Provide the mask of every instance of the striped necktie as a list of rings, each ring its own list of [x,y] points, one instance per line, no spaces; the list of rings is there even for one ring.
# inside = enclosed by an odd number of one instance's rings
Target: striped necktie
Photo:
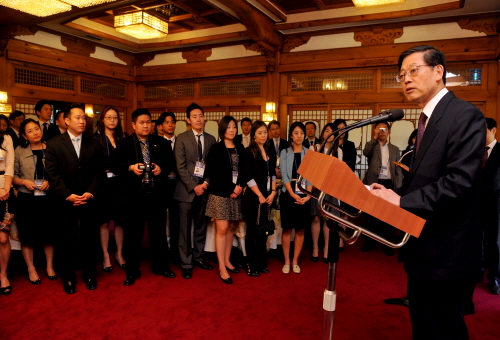
[[[150,162],[150,158],[148,145],[146,140],[142,140],[140,141],[141,145],[141,149],[143,157],[143,161],[144,163],[148,163]]]

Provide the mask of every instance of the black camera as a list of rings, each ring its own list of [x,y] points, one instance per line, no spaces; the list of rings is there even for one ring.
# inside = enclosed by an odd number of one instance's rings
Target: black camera
[[[154,171],[156,167],[154,164],[147,162],[146,162],[142,165],[140,165],[137,167],[141,170],[143,170],[143,178],[142,182],[146,185],[152,185],[153,183],[153,169]]]

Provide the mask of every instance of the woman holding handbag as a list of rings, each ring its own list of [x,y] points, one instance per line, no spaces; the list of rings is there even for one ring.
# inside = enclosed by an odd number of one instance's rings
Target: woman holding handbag
[[[46,259],[46,272],[49,280],[56,280],[57,276],[53,268],[54,246],[54,234],[51,220],[39,217],[46,214],[51,209],[50,197],[47,193],[49,186],[45,172],[45,154],[46,146],[42,139],[43,134],[38,123],[32,119],[27,119],[20,125],[21,145],[16,148],[15,155],[14,176],[13,183],[18,189],[18,202],[20,207],[29,207],[29,211],[15,215],[19,231],[22,253],[28,268],[28,280],[33,284],[38,285],[42,283],[34,265],[33,258],[34,247],[43,246]]]
[[[242,201],[243,214],[247,224],[247,228],[245,242],[248,260],[247,269],[247,275],[254,277],[259,276],[259,272],[268,273],[267,262],[267,253],[266,244],[268,235],[258,231],[256,224],[263,220],[262,216],[267,218],[270,207],[276,194],[276,158],[274,152],[268,152],[268,132],[266,124],[262,121],[258,120],[253,123],[250,134],[250,146],[245,149],[242,165],[242,182],[247,185]],[[258,221],[259,207],[262,211],[260,221]]]
[[[236,120],[230,116],[224,116],[219,123],[219,137],[221,141],[211,146],[207,157],[205,178],[209,178],[210,182],[208,189],[209,196],[207,202],[206,215],[215,219],[216,235],[216,249],[219,266],[219,272],[221,280],[227,284],[232,284],[232,279],[228,272],[235,273],[240,273],[230,262],[230,256],[232,247],[233,233],[239,222],[243,217],[241,211],[241,199],[242,189],[240,182],[241,159],[244,152],[244,148],[242,144],[235,145],[234,138],[237,134],[238,130]]]
[[[294,251],[294,255],[292,263],[292,269],[294,273],[299,274],[301,270],[298,264],[298,260],[304,241],[304,229],[310,222],[310,197],[300,190],[298,184],[298,170],[305,155],[308,150],[302,144],[305,137],[305,127],[303,123],[299,122],[295,122],[290,126],[289,133],[289,139],[290,147],[281,151],[281,171],[283,183],[282,193],[280,197],[281,217],[281,225],[283,229],[282,240],[282,244],[285,260],[282,272],[286,274],[290,273],[290,251],[291,235],[292,229],[295,229]],[[303,179],[301,185],[309,191],[312,189],[312,185]]]
[[[0,210],[4,215],[7,209],[7,202],[11,203],[13,199],[12,189],[11,189],[14,172],[14,152],[12,139],[9,135],[2,131],[0,131]],[[0,227],[0,294],[9,295],[12,290],[7,275],[7,270],[11,249],[9,238],[10,226],[9,221],[6,221],[5,216]],[[9,208],[12,209],[12,203]]]

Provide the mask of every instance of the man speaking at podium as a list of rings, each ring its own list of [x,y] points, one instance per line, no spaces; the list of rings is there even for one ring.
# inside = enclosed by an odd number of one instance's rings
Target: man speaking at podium
[[[412,237],[400,251],[408,277],[408,293],[413,339],[469,339],[464,317],[464,303],[470,298],[481,263],[481,234],[479,228],[478,186],[485,143],[485,117],[474,105],[459,99],[451,92],[446,89],[446,67],[443,53],[431,46],[417,46],[407,50],[400,55],[398,63],[399,72],[397,79],[401,84],[406,99],[418,105],[422,110],[418,125],[418,134],[409,174],[405,179],[403,186],[395,192],[375,183],[371,185],[372,193],[425,219],[426,223],[419,238]]]

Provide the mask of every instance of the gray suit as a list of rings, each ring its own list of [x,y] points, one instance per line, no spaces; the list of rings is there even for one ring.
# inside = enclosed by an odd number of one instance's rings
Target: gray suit
[[[380,170],[382,163],[382,158],[380,146],[378,140],[373,139],[366,143],[363,153],[368,159],[369,166],[364,178],[363,181],[364,184],[369,185],[373,183],[377,183]],[[396,189],[402,187],[403,175],[401,169],[391,162],[398,161],[400,157],[400,152],[399,148],[389,143],[388,145],[389,149],[389,167],[394,188]]]
[[[193,261],[203,261],[203,251],[205,244],[207,220],[205,216],[205,211],[207,199],[207,193],[197,197],[193,189],[204,180],[194,176],[193,175],[196,163],[198,160],[198,147],[197,140],[192,130],[189,130],[177,136],[174,151],[177,167],[178,179],[174,195],[179,204],[179,249],[181,264],[182,268],[192,268]],[[215,137],[203,131],[203,159],[206,160],[210,147],[216,142]],[[193,236],[195,248],[191,249],[191,225],[194,220],[194,231]]]

